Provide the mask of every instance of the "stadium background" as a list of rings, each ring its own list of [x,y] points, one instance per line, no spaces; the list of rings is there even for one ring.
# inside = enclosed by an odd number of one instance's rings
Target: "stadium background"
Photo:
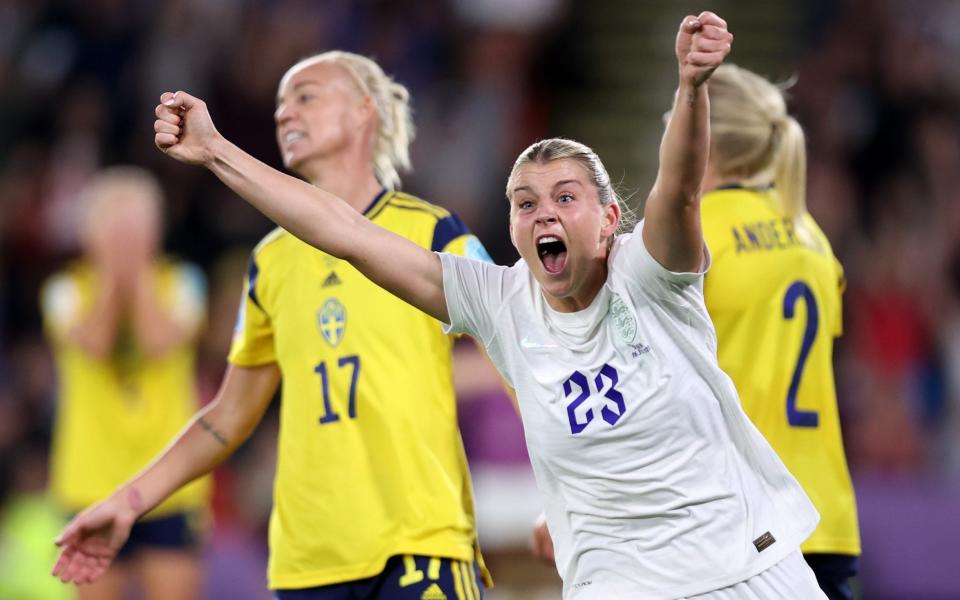
[[[960,2],[949,0],[638,1],[624,0],[316,0],[6,0],[0,3],[0,451],[2,507],[28,499],[39,516],[27,526],[42,540],[52,526],[42,504],[46,447],[55,406],[55,374],[40,332],[37,297],[40,282],[76,251],[76,191],[98,167],[119,163],[143,164],[162,178],[169,199],[167,249],[204,267],[210,287],[210,323],[201,343],[198,384],[205,399],[212,397],[222,373],[246,255],[271,225],[202,169],[182,167],[152,147],[153,107],[163,89],[185,89],[207,100],[220,131],[251,153],[279,167],[272,122],[276,84],[286,68],[301,56],[336,47],[371,55],[412,92],[418,136],[414,146],[415,173],[405,178],[405,189],[458,211],[501,264],[517,259],[506,235],[505,178],[514,156],[535,138],[563,134],[594,146],[625,193],[639,203],[653,180],[662,115],[676,85],[672,38],[682,15],[708,8],[726,17],[737,39],[731,60],[779,80],[797,76],[791,107],[807,131],[810,156],[809,204],[847,270],[846,333],[837,346],[839,397],[849,460],[858,495],[864,548],[860,594],[874,600],[960,598],[960,569],[956,568],[960,497],[960,206],[960,54]],[[499,583],[490,600],[557,598],[556,576],[526,557],[525,539],[540,499],[532,488],[519,423],[487,371],[467,366],[460,376],[462,425],[477,487],[481,536]],[[248,444],[216,474],[215,523],[207,547],[207,599],[265,599],[263,569],[276,423],[272,412]],[[31,552],[15,546],[8,510],[0,507],[0,580],[36,570],[42,576],[51,564],[30,565]],[[60,598],[62,593],[42,591],[38,582],[33,598]]]

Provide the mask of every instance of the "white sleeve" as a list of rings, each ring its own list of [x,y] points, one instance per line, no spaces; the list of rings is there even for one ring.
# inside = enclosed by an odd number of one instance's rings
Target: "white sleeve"
[[[197,266],[187,263],[181,263],[177,268],[173,284],[171,309],[174,320],[190,332],[196,331],[204,324],[206,312],[206,282],[203,272]]]
[[[81,315],[81,296],[79,287],[74,279],[67,274],[61,273],[50,279],[43,288],[41,295],[41,308],[46,329],[48,333],[54,340],[59,341],[65,340],[70,330],[77,322]]]
[[[505,269],[504,267],[447,253],[439,253],[443,271],[443,284],[450,323],[442,325],[446,333],[467,333],[488,346],[495,334],[495,316],[499,311],[503,301],[502,288]]]
[[[706,264],[701,272],[673,272],[664,267],[649,253],[642,236],[643,221],[640,221],[632,233],[619,236],[615,242],[615,265],[624,272],[625,277],[635,285],[641,286],[645,291],[662,297],[674,296],[693,284],[702,284],[703,277],[709,269],[711,260],[708,249],[704,246]]]

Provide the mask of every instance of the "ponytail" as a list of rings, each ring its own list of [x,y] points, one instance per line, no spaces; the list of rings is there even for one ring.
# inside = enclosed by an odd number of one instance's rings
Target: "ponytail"
[[[382,102],[380,98],[375,97],[380,115],[380,126],[375,144],[374,161],[374,168],[377,179],[386,187],[400,188],[400,179],[398,168],[408,172],[411,167],[409,148],[415,133],[409,101],[410,97],[408,90],[401,84],[389,80]]]
[[[774,181],[784,216],[794,220],[801,218],[807,212],[806,205],[806,160],[805,137],[801,127],[794,118],[787,116],[775,126],[779,128],[780,142],[774,165]]]
[[[719,67],[711,78],[708,90],[711,106],[711,162],[719,177],[734,179],[749,187],[766,185],[772,183],[781,214],[794,223],[796,232],[804,244],[816,248],[820,244],[806,222],[806,176],[807,164],[804,132],[798,122],[787,113],[783,89],[754,73],[734,65],[727,64]]]

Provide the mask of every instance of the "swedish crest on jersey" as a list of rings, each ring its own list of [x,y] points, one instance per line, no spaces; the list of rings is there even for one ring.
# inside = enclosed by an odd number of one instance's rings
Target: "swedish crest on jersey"
[[[317,325],[322,336],[332,347],[336,347],[344,337],[346,324],[346,310],[344,305],[335,298],[327,299],[317,313]]]
[[[637,332],[637,324],[636,320],[622,299],[618,294],[613,293],[610,302],[609,313],[613,323],[616,334],[621,341],[627,343],[632,342]]]

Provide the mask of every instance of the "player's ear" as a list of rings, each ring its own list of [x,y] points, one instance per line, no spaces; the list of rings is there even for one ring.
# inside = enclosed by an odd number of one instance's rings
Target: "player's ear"
[[[355,107],[355,113],[357,121],[357,127],[362,128],[368,126],[371,122],[375,123],[379,116],[374,98],[368,94],[364,94]]]
[[[510,239],[513,246],[519,250],[518,248],[513,226],[511,221],[509,225],[509,229]]]
[[[619,226],[622,215],[618,201],[612,201],[604,207],[604,215],[601,232],[602,237],[612,237],[616,232]]]

